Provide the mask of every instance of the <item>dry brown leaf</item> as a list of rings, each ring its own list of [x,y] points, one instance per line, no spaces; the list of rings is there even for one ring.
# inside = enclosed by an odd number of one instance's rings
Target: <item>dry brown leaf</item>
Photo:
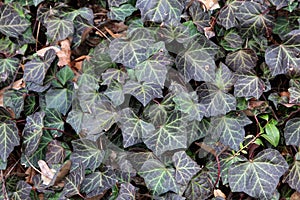
[[[54,169],[50,169],[46,162],[42,160],[39,160],[38,163],[39,166],[41,171],[42,172],[41,177],[42,180],[44,185],[49,185],[54,177],[54,176],[56,172],[56,170]]]
[[[44,55],[48,50],[53,49],[56,53],[60,51],[61,51],[58,47],[54,46],[48,46],[50,47],[46,47],[42,49],[41,49],[36,52],[38,56],[43,57],[44,57]]]
[[[4,107],[4,104],[3,99],[4,93],[6,90],[11,88],[17,90],[24,88],[25,88],[25,82],[23,82],[23,79],[18,79],[20,80],[15,81],[12,86],[13,87],[9,86],[8,86],[0,90],[0,106]]]
[[[35,174],[36,176],[36,171],[31,167],[29,167],[25,172],[26,176],[27,175],[25,179],[27,183],[32,184],[33,184],[33,178]]]
[[[300,200],[300,193],[296,191],[291,195],[290,200]]]
[[[218,2],[218,0],[197,0],[200,2],[205,6],[205,10],[214,10],[220,8],[220,6]]]
[[[215,189],[217,190],[214,190],[214,197],[221,197],[225,199],[226,199],[226,195],[219,189]]]
[[[56,53],[57,57],[58,55],[59,60],[57,65],[60,67],[64,66],[66,65],[71,66],[71,49],[70,47],[71,43],[69,39],[65,39],[65,40],[60,41],[61,50],[57,52]]]

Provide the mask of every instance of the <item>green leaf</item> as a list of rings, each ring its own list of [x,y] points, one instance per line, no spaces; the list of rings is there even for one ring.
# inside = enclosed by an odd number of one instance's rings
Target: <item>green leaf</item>
[[[282,7],[286,7],[289,3],[289,1],[287,0],[270,0],[271,3],[276,6],[276,10],[278,10],[282,8]]]
[[[52,108],[56,109],[64,115],[67,113],[71,106],[72,101],[73,89],[73,85],[70,84],[68,88],[59,89],[55,89],[51,88],[52,89],[48,90],[45,96],[46,98],[47,108]]]
[[[64,147],[60,141],[56,140],[53,140],[48,144],[47,149],[45,162],[46,160],[47,164],[56,164],[63,163],[64,159],[65,159],[65,155],[66,153]]]
[[[226,32],[223,39],[222,39],[220,43],[225,50],[230,51],[234,51],[242,48],[243,42],[244,42],[240,35],[233,29],[228,30],[230,31],[226,31]],[[228,53],[227,57],[229,55]]]
[[[110,68],[108,69],[103,73],[102,72],[102,77],[103,83],[102,81],[101,85],[110,85],[113,79],[114,80],[115,80],[119,82],[120,83],[124,84],[126,79],[128,78],[128,76],[126,72],[121,69]]]
[[[112,20],[124,21],[126,17],[130,16],[133,12],[137,10],[137,9],[130,4],[124,4],[119,7],[110,7],[110,12],[107,13],[107,17],[111,19]]]
[[[264,81],[252,73],[248,73],[246,74],[241,74],[237,75],[237,80],[234,86],[234,96],[237,97],[244,97],[249,98],[254,97],[257,99],[261,98],[260,97],[266,89],[266,87]]]
[[[187,135],[188,139],[188,146],[193,143],[193,142],[202,138],[206,136],[207,135],[210,123],[207,119],[202,119],[201,122],[197,121],[198,120],[191,121],[187,123],[187,127],[189,127],[189,130]]]
[[[6,120],[5,122],[0,122],[0,149],[1,153],[0,155],[0,159],[6,162],[9,155],[13,150],[15,146],[21,145],[20,144],[20,138],[18,134],[18,129],[15,123],[16,122],[14,122],[10,120]]]
[[[137,100],[143,104],[143,106],[146,106],[152,99],[157,98],[161,98],[162,96],[162,91],[160,85],[155,84],[151,82],[147,82],[139,83],[132,81],[128,81],[124,86],[124,93],[126,94],[130,94],[137,98]]]
[[[1,65],[0,72],[0,82],[3,82],[7,80],[11,80],[14,75],[16,72],[18,68],[19,64],[19,60],[16,58],[7,58],[5,59],[0,59],[0,67]]]
[[[55,42],[63,40],[70,36],[72,36],[74,32],[74,26],[72,21],[63,19],[55,18],[51,18],[53,19],[47,19],[45,26],[46,26],[47,30],[47,32],[46,33],[51,42]]]
[[[205,27],[210,27],[210,17],[209,13],[204,11],[202,7],[200,2],[195,0],[189,8],[189,12],[192,18],[193,23],[196,25],[198,31],[203,32]]]
[[[223,26],[227,30],[231,28],[236,27],[238,24],[238,22],[235,17],[235,12],[239,5],[237,2],[238,1],[231,1],[229,4],[227,0],[225,6],[221,8],[219,15],[217,19],[217,23]]]
[[[79,110],[73,109],[68,113],[67,122],[68,123],[69,123],[76,132],[78,134],[80,133],[81,129],[81,125],[83,117],[83,112]]]
[[[288,90],[290,94],[289,103],[296,104],[300,103],[300,87],[290,87]]]
[[[26,182],[21,180],[22,181],[19,181],[16,187],[16,191],[14,192],[13,193],[11,199],[18,200],[28,200],[32,199],[30,197],[30,193],[32,189],[32,186],[27,183]]]
[[[78,15],[84,19],[88,20],[89,25],[90,24],[94,24],[93,23],[94,18],[93,11],[91,8],[83,7],[78,9],[77,9],[70,12],[65,13],[63,18],[71,21],[74,21]]]
[[[180,111],[188,115],[188,120],[190,121],[194,120],[201,121],[205,113],[206,109],[207,108],[203,105],[196,102],[198,102],[198,97],[196,93],[197,92],[188,93],[184,92],[176,95],[173,99],[173,100],[175,103],[175,108]]]
[[[300,144],[300,118],[298,117],[288,120],[287,122],[284,129],[284,136],[286,145],[292,145],[299,146]]]
[[[137,117],[133,111],[129,108],[126,108],[121,111],[120,123],[120,127],[122,131],[123,139],[123,144],[124,148],[126,148],[135,144],[142,142],[142,135],[150,135],[154,133],[155,128],[153,124],[149,123],[146,122]]]
[[[156,129],[154,133],[148,132],[144,132],[143,135],[143,140],[147,147],[153,151],[156,155],[160,155],[167,151],[169,151],[177,149],[184,149],[187,147],[187,143],[186,128],[185,119],[178,113],[173,113],[168,117],[167,121]]]
[[[200,168],[198,164],[193,160],[183,151],[179,151],[174,154],[172,158],[174,164],[175,170],[175,178],[178,184],[187,185],[191,178],[199,172],[201,168]]]
[[[73,150],[74,148],[72,155],[71,153],[72,169],[77,169],[75,168],[79,167],[81,163],[85,169],[90,169],[93,171],[100,166],[104,158],[105,152],[101,147],[101,140],[100,138],[96,141],[95,142],[88,139],[84,139],[73,140],[72,142]]]
[[[299,156],[299,152],[295,155],[296,158],[293,164],[292,164],[288,174],[285,180],[289,185],[292,189],[294,189],[298,191],[300,190],[300,165]]]
[[[43,129],[44,125],[43,121],[45,114],[45,113],[41,111],[42,112],[37,112],[33,114],[26,117],[26,123],[23,132],[23,144],[25,152],[25,155],[28,156],[32,155],[37,149],[40,142],[41,138],[43,134]]]
[[[300,59],[297,55],[297,54],[300,50],[300,46],[299,42],[300,38],[300,30],[294,30],[285,36],[285,40],[282,44],[278,45],[272,45],[268,47],[266,51],[265,56],[266,63],[270,69],[272,73],[272,76],[275,76],[279,74],[284,74],[288,72],[296,69],[299,70],[300,63]]]
[[[13,110],[14,114],[15,114],[15,118],[19,118],[22,111],[23,111],[24,107],[24,100],[26,93],[25,95],[24,90],[6,90],[4,93],[4,106],[7,107],[8,107]]]
[[[277,127],[276,128],[277,121],[276,121],[274,119],[270,120],[266,125],[265,128],[266,134],[265,134],[260,135],[263,137],[271,144],[275,147],[278,145],[280,138],[280,133]]]
[[[158,52],[143,62],[137,65],[135,69],[135,74],[139,82],[152,82],[152,83],[160,85],[161,88],[163,88],[165,82],[168,69],[168,68],[172,66],[174,62],[171,56],[163,52]]]
[[[227,54],[226,59],[226,63],[233,71],[238,72],[247,72],[253,69],[256,65],[258,58],[255,52],[251,49],[243,49]]]
[[[210,126],[209,131],[212,135],[212,137],[216,138],[220,137],[220,142],[226,145],[235,150],[239,150],[240,144],[244,139],[245,135],[245,133],[244,126],[245,126],[252,123],[252,121],[248,119],[246,115],[242,113],[238,113],[237,115],[235,114],[229,114],[224,116],[216,117],[211,118],[211,122]]]
[[[99,171],[92,173],[86,176],[81,185],[81,191],[87,193],[87,197],[95,196],[100,194],[104,191],[112,187],[117,182],[116,177],[113,170],[108,169],[103,172],[99,172]]]
[[[196,42],[192,42],[188,45],[188,49],[180,52],[177,56],[176,59],[176,65],[179,70],[184,74],[185,80],[187,82],[193,79],[197,81],[213,81],[215,78],[215,68],[216,68],[214,60],[214,56],[217,52],[217,48],[214,44],[209,41],[203,38],[202,43]]]
[[[173,20],[180,21],[180,17],[182,10],[183,12],[184,7],[181,1],[165,0],[154,0],[149,3],[147,0],[137,0],[136,5],[137,8],[140,9],[143,21],[152,21],[158,23],[167,22]]]
[[[44,56],[43,59],[35,58],[25,64],[24,76],[24,80],[27,82],[33,82],[37,84],[42,85],[46,75],[46,73],[54,59],[56,54],[54,50],[52,49],[51,49],[47,51]]]
[[[7,4],[5,4],[0,7],[0,32],[3,34],[8,36],[9,37],[13,37],[18,38],[18,36],[22,34],[30,25],[29,21],[25,18],[23,13],[18,13],[18,12],[13,5]],[[22,14],[23,14],[23,16],[21,15]]]
[[[128,2],[128,0],[110,0],[108,1],[109,7],[116,6],[114,7],[118,7],[122,4]]]
[[[251,196],[255,198],[266,199],[270,199],[274,192],[281,176],[288,170],[288,165],[285,160],[282,156],[277,150],[271,149],[265,149],[257,154],[255,158],[251,160],[244,162],[237,162],[232,165],[229,170],[229,185],[233,192],[244,192]]]
[[[236,18],[239,20],[241,26],[241,30],[244,36],[251,36],[251,34],[266,33],[268,36],[268,32],[271,27],[272,27],[274,19],[270,14],[269,16],[267,11],[268,7],[265,5],[260,4],[256,2],[248,1],[242,1],[238,7],[237,11],[235,13]]]
[[[154,39],[149,30],[141,28],[138,28],[133,30],[127,34],[127,37],[114,39],[110,44],[109,49],[109,54],[112,59],[112,61],[119,63],[121,63],[127,67],[134,68],[135,66],[148,58],[147,53],[146,53],[151,44],[154,43]]]
[[[118,196],[116,199],[117,200],[135,200],[136,189],[132,184],[128,183],[123,183],[120,188]]]
[[[79,165],[74,171],[70,172],[68,176],[67,176],[65,180],[65,184],[63,189],[62,196],[70,198],[69,197],[79,194],[80,194],[80,186],[83,181],[85,177],[85,173],[84,169],[86,169],[81,165]]]
[[[145,181],[148,188],[154,191],[152,192],[157,195],[162,194],[169,191],[178,192],[178,187],[176,183],[175,176],[175,170],[171,168],[167,168],[159,161],[155,159],[148,159],[143,165],[139,172],[139,175],[143,177]]]
[[[52,128],[64,131],[64,122],[62,118],[60,113],[57,110],[53,109],[46,109],[45,112],[44,122],[44,126],[47,128]],[[50,130],[51,135],[55,137],[59,137],[63,134],[61,132],[54,130]]]
[[[187,199],[191,200],[206,199],[210,196],[213,188],[211,181],[208,176],[207,173],[200,173],[194,177],[189,183],[184,193],[184,195]]]
[[[67,82],[68,81],[72,80],[74,78],[74,74],[72,70],[69,66],[66,66],[61,69],[60,70],[56,75],[56,76],[58,80],[62,85],[60,86],[64,86]]]
[[[124,102],[125,98],[123,91],[123,86],[122,84],[115,81],[112,81],[108,87],[105,91],[104,94],[111,99],[115,106],[119,106],[120,105]]]

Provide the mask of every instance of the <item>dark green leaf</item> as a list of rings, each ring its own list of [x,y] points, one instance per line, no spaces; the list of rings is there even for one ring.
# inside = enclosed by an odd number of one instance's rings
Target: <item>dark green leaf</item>
[[[121,115],[120,119],[121,127],[123,138],[123,144],[124,148],[126,148],[135,144],[142,142],[142,135],[150,135],[154,133],[155,128],[153,124],[149,123],[146,122],[137,117],[134,112],[130,109],[126,108],[121,111]]]
[[[148,159],[144,164],[139,172],[139,173],[144,179],[146,183],[147,187],[149,187],[149,189],[153,190],[154,194],[158,195],[169,191],[178,192],[178,187],[176,183],[175,176],[175,170],[171,168],[167,168],[159,161],[155,159]]]
[[[211,194],[213,186],[212,185],[211,181],[208,176],[207,173],[200,173],[196,176],[190,181],[188,186],[184,194],[185,197],[190,200],[207,199]]]
[[[26,94],[21,90],[6,90],[4,93],[4,106],[9,108],[12,109],[15,115],[15,118],[19,118],[22,111],[23,111],[24,105],[24,99]]]
[[[271,3],[276,6],[276,10],[278,10],[282,8],[283,7],[287,6],[289,3],[289,1],[287,0],[270,0]]]
[[[112,80],[114,80],[118,81],[120,83],[124,84],[126,79],[128,78],[128,77],[127,73],[120,69],[111,68],[107,69],[103,74],[102,72],[102,78],[103,82],[100,84],[105,85],[110,85],[110,82],[111,84]]]
[[[151,82],[146,82],[140,83],[142,84],[132,81],[128,81],[124,86],[124,93],[130,94],[137,98],[143,105],[144,106],[146,106],[152,99],[157,98],[161,98],[162,96],[162,91],[160,85],[155,84]]]
[[[226,63],[233,71],[238,72],[247,72],[253,69],[256,65],[258,58],[256,54],[253,50],[249,49],[243,49],[236,51],[237,52],[229,53],[226,57]]]
[[[46,109],[45,111],[44,126],[49,128],[56,129],[63,131],[64,129],[64,122],[62,118],[60,113],[57,110],[53,109]],[[50,133],[55,137],[59,137],[63,134],[61,132],[54,130],[50,130]]]
[[[132,184],[128,183],[125,183],[121,184],[121,187],[117,198],[115,199],[118,200],[135,200],[135,196],[136,190],[134,186]]]
[[[251,160],[244,162],[237,162],[232,165],[229,170],[229,185],[233,192],[244,192],[248,194],[253,197],[263,199],[270,199],[274,192],[281,176],[287,171],[288,165],[285,160],[282,156],[277,150],[271,149],[265,149],[257,154],[255,158]]]
[[[74,31],[74,26],[72,21],[63,19],[55,18],[54,18],[47,20],[46,23],[47,32],[46,33],[49,38],[51,42],[55,42],[66,39],[68,37],[73,35]]]
[[[120,105],[124,102],[125,98],[123,91],[123,88],[121,83],[114,81],[113,80],[105,91],[104,94],[111,99],[115,106],[119,106]]]
[[[240,5],[236,2],[238,1],[232,1],[223,7],[220,11],[220,13],[217,19],[217,23],[223,26],[227,30],[238,25],[238,22],[235,17],[235,11],[238,7]],[[228,2],[227,0],[226,3]]]
[[[71,153],[71,158],[73,169],[77,168],[82,162],[83,167],[87,169],[91,169],[93,171],[98,167],[99,167],[102,162],[104,158],[105,152],[101,147],[102,143],[100,137],[96,142],[92,141],[88,139],[80,139],[72,141],[72,145],[74,150],[72,154]]]
[[[24,139],[23,144],[25,152],[25,155],[28,156],[32,155],[37,149],[40,141],[43,134],[43,128],[44,126],[43,119],[45,115],[45,113],[43,112],[37,112],[33,114],[26,117],[26,123],[23,132],[23,137]]]
[[[152,21],[158,23],[171,21],[173,20],[180,21],[180,17],[181,13],[184,8],[184,7],[181,1],[165,0],[164,1],[158,0],[154,0],[149,3],[147,0],[137,0],[136,5],[136,7],[140,9],[143,21]]]
[[[300,144],[300,118],[297,117],[289,120],[288,120],[285,126],[284,131],[285,143],[288,145],[292,145],[299,146]]]
[[[288,174],[285,180],[289,185],[292,188],[298,191],[300,190],[300,166],[299,151],[295,156],[295,160],[293,164],[292,164]]]
[[[189,12],[192,18],[193,23],[197,26],[197,30],[201,32],[203,32],[205,27],[210,27],[210,17],[209,13],[204,11],[200,2],[195,0],[189,8]]]
[[[72,127],[76,132],[78,134],[80,133],[81,129],[81,124],[83,117],[83,112],[79,110],[73,109],[68,113],[67,121]]]
[[[19,65],[19,60],[16,58],[8,58],[4,59],[0,59],[0,67],[1,65],[0,72],[0,82],[4,82],[4,81],[12,79],[12,78],[17,70]]]
[[[174,164],[175,170],[175,178],[178,184],[187,185],[191,178],[201,170],[199,169],[201,169],[197,163],[193,160],[183,151],[179,151],[174,154],[172,158]]]
[[[119,7],[120,5],[127,2],[129,0],[109,0],[108,3],[110,7],[115,6],[115,7]]]
[[[225,33],[225,35],[220,44],[221,44],[224,49],[228,51],[234,51],[242,48],[243,43],[243,39],[241,37],[234,29],[231,29]],[[227,57],[229,55],[228,53]]]
[[[24,181],[19,181],[16,187],[16,192],[13,193],[11,198],[15,200],[28,200],[32,199],[30,197],[30,193],[32,189],[32,186],[27,183]]]
[[[52,140],[48,145],[46,155],[46,159],[44,160],[48,163],[46,164],[56,164],[63,163],[64,160],[66,155],[64,147],[63,147],[61,142],[57,140]]]
[[[154,133],[150,132],[144,132],[143,135],[143,140],[147,147],[153,151],[156,155],[160,155],[167,151],[169,151],[177,149],[184,149],[187,147],[187,143],[186,128],[185,119],[177,113],[174,113],[169,116],[166,122],[157,128]]]
[[[130,4],[124,4],[119,7],[110,7],[110,13],[109,11],[107,15],[111,20],[115,20],[124,21],[126,17],[130,16],[133,12],[137,10],[137,9]]]
[[[24,17],[24,14],[22,10],[20,14],[19,15],[18,10],[17,10],[12,6],[14,5],[6,4],[5,6],[5,4],[0,7],[0,31],[1,33],[10,37],[13,37],[18,38],[18,35],[21,35],[30,25],[29,21]]]
[[[290,94],[290,96],[289,103],[296,104],[300,103],[300,87],[290,87],[288,90]]]
[[[155,42],[149,30],[140,28],[141,29],[135,29],[128,33],[126,38],[122,38],[114,39],[110,44],[109,50],[109,54],[114,62],[116,62],[121,63],[127,67],[133,68],[138,64],[148,58],[146,53],[151,44]]]
[[[4,122],[0,122],[0,149],[1,153],[0,155],[0,159],[6,162],[9,155],[13,150],[16,145],[17,147],[20,143],[20,138],[18,134],[18,129],[14,121],[7,120]]]
[[[66,66],[62,68],[56,75],[56,78],[57,76],[59,82],[63,85],[60,86],[64,86],[67,82],[68,81],[72,80],[74,78],[74,74],[70,67],[68,66]]]
[[[65,182],[66,180],[65,184],[62,194],[63,192],[63,196],[68,197],[75,196],[73,195],[80,194],[80,186],[85,177],[85,173],[84,169],[86,169],[81,165],[79,165],[74,171],[70,172],[70,174],[66,177]]]

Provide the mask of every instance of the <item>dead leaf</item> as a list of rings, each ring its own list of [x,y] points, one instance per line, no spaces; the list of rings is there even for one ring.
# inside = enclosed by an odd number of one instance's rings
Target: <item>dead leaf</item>
[[[69,160],[65,162],[58,173],[56,177],[56,179],[54,185],[59,184],[59,181],[60,183],[62,179],[69,173],[71,166],[71,161]]]
[[[215,189],[217,190],[214,190],[214,197],[221,197],[225,199],[226,199],[226,195],[219,189]]]
[[[13,87],[9,86],[8,86],[0,90],[0,106],[4,107],[3,96],[4,98],[4,93],[6,90],[11,88],[17,90],[24,88],[25,88],[25,82],[23,82],[23,79],[18,79],[20,80],[15,81],[12,86]]]
[[[54,177],[54,176],[56,172],[56,170],[54,169],[50,169],[46,162],[42,160],[39,160],[38,163],[39,166],[42,174],[41,173],[41,178],[43,182],[44,185],[49,185]]]
[[[71,43],[69,39],[64,39],[66,40],[60,41],[61,50],[57,52],[56,53],[57,57],[58,55],[59,60],[57,65],[60,67],[64,66],[66,65],[71,66],[71,49],[70,47]]]
[[[206,37],[209,39],[215,36],[215,32],[214,32],[212,27],[204,27],[204,32]]]
[[[296,191],[291,195],[290,200],[300,200],[300,193]]]
[[[25,171],[26,177],[25,179],[27,183],[32,184],[33,184],[33,178],[35,174],[36,176],[36,171],[31,167],[30,167]]]
[[[42,49],[41,49],[36,52],[38,56],[43,57],[44,57],[45,54],[48,50],[53,49],[56,53],[62,50],[59,50],[61,49],[55,46],[48,46],[50,47],[46,47]]]
[[[214,10],[220,8],[220,6],[218,2],[218,0],[197,0],[203,4],[205,8],[203,9],[208,10]]]

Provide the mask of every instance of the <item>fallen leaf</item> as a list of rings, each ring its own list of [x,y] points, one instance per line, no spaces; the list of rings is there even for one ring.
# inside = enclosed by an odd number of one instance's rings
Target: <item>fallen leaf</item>
[[[296,191],[291,195],[291,196],[290,200],[300,200],[300,193]]]
[[[39,160],[38,163],[39,166],[42,174],[41,173],[41,178],[43,182],[44,185],[49,185],[54,177],[54,176],[56,172],[56,170],[52,169],[50,169],[46,162],[42,160]]]
[[[17,90],[24,88],[25,88],[25,82],[23,82],[23,79],[18,79],[20,80],[15,81],[12,86],[13,87],[9,86],[8,86],[0,90],[0,106],[4,107],[3,96],[4,98],[4,93],[6,90],[11,88]]]
[[[201,2],[204,6],[205,8],[203,9],[208,10],[214,10],[220,8],[220,6],[218,2],[218,0],[199,0],[199,2]]]
[[[56,46],[48,46],[50,47],[46,47],[42,49],[41,49],[36,52],[38,56],[43,57],[44,57],[44,55],[48,50],[53,49],[56,53],[62,50],[59,50],[61,49]]]
[[[226,195],[219,189],[215,189],[217,190],[214,190],[214,197],[221,197],[225,199],[226,199]]]
[[[69,39],[65,39],[65,40],[60,41],[61,50],[57,52],[56,53],[57,57],[58,55],[59,60],[57,65],[60,67],[64,66],[66,65],[71,66],[71,49],[70,47],[71,43]]]

